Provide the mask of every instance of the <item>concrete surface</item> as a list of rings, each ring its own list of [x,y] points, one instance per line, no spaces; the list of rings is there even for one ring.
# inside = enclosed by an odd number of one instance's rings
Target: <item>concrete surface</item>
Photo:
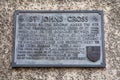
[[[120,80],[120,0],[27,0],[0,0],[0,80]],[[16,10],[102,10],[104,11],[105,29],[104,27],[105,33],[105,39],[106,65],[107,63],[106,68],[16,68],[12,69],[11,64],[12,57],[13,35],[13,12]]]

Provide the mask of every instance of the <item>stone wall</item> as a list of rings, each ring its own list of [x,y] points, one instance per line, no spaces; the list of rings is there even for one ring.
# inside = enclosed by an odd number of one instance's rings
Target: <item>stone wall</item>
[[[120,0],[0,0],[0,80],[120,80]],[[103,10],[104,12],[105,28],[104,26],[105,34],[105,42],[106,64],[106,68],[13,68],[11,67],[12,57],[13,36],[13,14],[15,10]]]

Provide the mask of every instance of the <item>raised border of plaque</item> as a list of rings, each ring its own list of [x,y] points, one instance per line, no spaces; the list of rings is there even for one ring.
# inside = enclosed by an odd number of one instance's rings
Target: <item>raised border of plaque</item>
[[[14,34],[13,38],[14,40],[13,47],[12,62],[12,67],[105,67],[106,66],[105,55],[105,50],[104,46],[105,48],[104,39],[104,15],[102,10],[71,10],[73,11],[70,10],[66,11],[62,10],[64,11],[60,11],[52,10],[54,11],[48,10],[49,11],[45,10],[41,11],[43,10],[15,10],[14,15],[14,30],[13,34]],[[18,18],[16,16],[20,14],[18,13],[47,13],[45,14],[52,13],[65,13],[63,14],[70,13],[99,13],[97,14],[101,15],[101,39],[102,37],[101,41],[102,39],[102,44],[101,49],[102,47],[102,53],[101,51],[102,55],[102,60],[101,64],[94,65],[94,64],[91,65],[87,64],[81,65],[83,64],[76,64],[78,65],[74,64],[61,64],[63,63],[59,64],[61,63],[57,64],[46,64],[48,63],[44,64],[39,63],[41,64],[16,64],[15,59],[15,53],[16,55],[15,50],[15,46],[16,42],[15,44],[16,34],[16,21],[19,21],[15,19]],[[98,46],[96,47],[87,46],[87,50],[88,54],[91,50],[91,48],[93,48],[99,51],[99,47]],[[89,61],[90,60],[93,61],[93,64],[95,59],[91,59],[91,55],[87,55],[88,59],[90,57]]]

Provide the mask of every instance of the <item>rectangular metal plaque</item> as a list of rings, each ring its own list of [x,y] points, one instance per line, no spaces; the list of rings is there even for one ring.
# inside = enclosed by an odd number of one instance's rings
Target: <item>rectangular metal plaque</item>
[[[15,11],[14,16],[14,41],[14,47],[13,52],[14,50],[13,58],[13,62],[12,66],[15,67],[105,67],[105,63],[104,44],[104,39],[103,18],[103,11],[53,11],[25,11],[17,10],[19,11]]]

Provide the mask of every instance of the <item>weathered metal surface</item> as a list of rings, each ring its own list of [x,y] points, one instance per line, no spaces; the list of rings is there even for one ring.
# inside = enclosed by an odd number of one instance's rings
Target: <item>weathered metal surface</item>
[[[16,11],[14,16],[15,22],[14,21],[15,27],[15,38],[13,63],[13,67],[105,67],[104,50],[104,40],[103,21],[103,12],[101,11]]]

